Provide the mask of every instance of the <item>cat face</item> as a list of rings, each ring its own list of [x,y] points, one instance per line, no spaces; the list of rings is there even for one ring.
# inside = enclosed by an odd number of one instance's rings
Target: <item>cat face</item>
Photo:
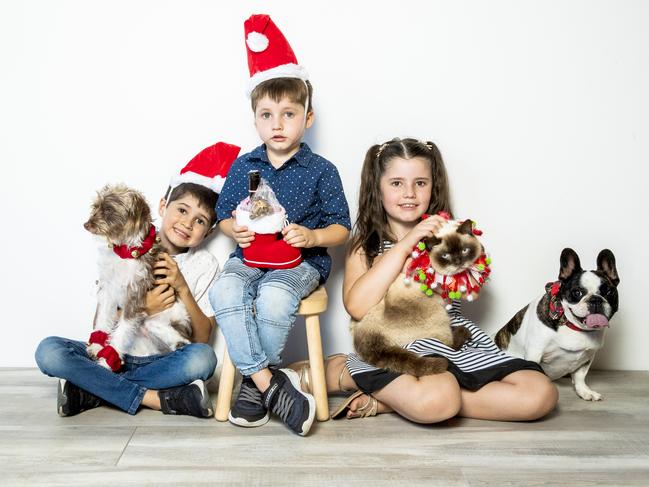
[[[467,220],[454,228],[450,227],[451,222],[440,231],[437,235],[426,241],[430,257],[431,265],[436,272],[446,275],[453,275],[463,271],[469,269],[477,258],[482,254],[483,250],[482,244],[478,240],[473,234],[472,229],[472,220]]]

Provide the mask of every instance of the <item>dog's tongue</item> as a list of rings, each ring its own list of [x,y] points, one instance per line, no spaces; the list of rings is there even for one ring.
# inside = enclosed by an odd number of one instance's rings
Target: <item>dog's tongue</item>
[[[608,320],[605,315],[599,314],[590,314],[585,318],[585,323],[588,328],[603,328],[609,325]]]

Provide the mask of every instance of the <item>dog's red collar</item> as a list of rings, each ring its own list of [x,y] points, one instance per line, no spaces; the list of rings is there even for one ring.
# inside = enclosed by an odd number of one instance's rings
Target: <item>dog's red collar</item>
[[[549,315],[552,320],[557,320],[559,325],[564,325],[573,330],[581,332],[591,332],[597,330],[591,329],[583,329],[570,322],[565,315],[564,310],[558,297],[561,285],[561,281],[546,283],[546,292],[549,296]]]
[[[562,324],[566,325],[569,328],[576,331],[583,332],[591,332],[596,330],[594,329],[585,329],[577,327],[566,318],[563,322]]]
[[[156,239],[156,231],[155,226],[152,225],[147,236],[139,247],[131,247],[124,245],[117,245],[113,246],[113,249],[116,254],[123,259],[136,259],[145,254],[151,249]]]

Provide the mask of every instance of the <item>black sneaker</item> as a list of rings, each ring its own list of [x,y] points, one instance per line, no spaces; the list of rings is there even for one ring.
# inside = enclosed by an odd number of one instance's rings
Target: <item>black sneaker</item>
[[[214,414],[210,397],[206,387],[204,381],[198,379],[186,385],[158,391],[162,411],[164,414],[183,415],[189,415],[204,418],[210,417]]]
[[[273,377],[271,380],[269,388],[262,395],[264,406],[275,414],[292,430],[298,434],[303,436],[307,434],[313,422],[315,414],[315,398],[310,394],[303,392],[300,387],[300,379],[298,373],[290,369],[280,369],[273,372]]]
[[[80,388],[74,384],[64,379],[59,379],[58,385],[57,404],[57,413],[62,417],[73,416],[83,411],[95,408],[102,404],[101,399],[86,391]]]
[[[238,396],[228,416],[229,421],[236,425],[244,427],[256,427],[261,426],[267,423],[270,415],[268,410],[263,404],[262,395],[250,377],[244,376],[242,380]]]

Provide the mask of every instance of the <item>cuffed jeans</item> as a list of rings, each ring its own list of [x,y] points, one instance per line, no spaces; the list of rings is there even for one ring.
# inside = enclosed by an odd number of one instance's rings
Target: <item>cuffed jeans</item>
[[[43,373],[49,376],[65,379],[79,387],[131,414],[136,414],[147,389],[159,390],[188,384],[198,379],[207,380],[212,376],[216,366],[216,357],[212,347],[206,344],[189,344],[171,353],[141,357],[125,355],[121,373],[115,373],[99,365],[86,354],[86,343],[59,337],[48,337],[41,341],[35,353],[36,362]]]
[[[250,375],[271,366],[278,365],[290,330],[294,323],[301,299],[310,294],[319,284],[320,276],[317,270],[305,261],[292,269],[278,269],[272,270],[249,267],[236,257],[232,257],[226,263],[221,274],[210,290],[209,298],[215,313],[216,320],[225,338],[231,360],[243,375]]]

